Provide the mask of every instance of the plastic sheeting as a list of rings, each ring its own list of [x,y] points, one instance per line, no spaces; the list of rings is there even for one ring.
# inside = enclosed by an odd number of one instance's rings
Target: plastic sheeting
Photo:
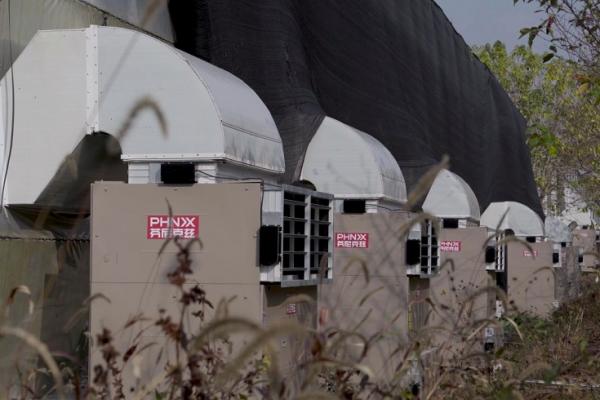
[[[4,76],[12,63],[20,54],[38,30],[45,29],[83,28],[93,24],[126,27],[130,25],[95,8],[76,0],[10,0],[10,33],[9,28],[9,1],[0,1],[0,76]]]
[[[562,243],[560,242],[571,243],[573,240],[573,234],[570,228],[557,217],[547,217],[545,220],[545,232],[548,238],[556,243]]]
[[[0,240],[18,239],[41,240],[89,240],[89,210],[82,210],[81,213],[64,213],[51,210],[47,208],[41,208],[34,206],[20,206],[18,207],[3,208],[0,214]]]
[[[170,7],[178,46],[235,74],[256,90],[273,114],[284,142],[287,180],[299,178],[304,154],[325,114],[370,134],[384,144],[398,160],[410,190],[423,172],[447,154],[451,157],[452,169],[472,187],[483,209],[492,201],[516,200],[543,214],[535,187],[528,150],[525,141],[525,121],[491,73],[478,61],[434,1],[360,0],[264,0],[258,2],[240,2],[236,0],[171,0]]]
[[[574,222],[580,227],[592,227],[600,225],[598,218],[593,212],[588,210],[589,211],[571,212],[565,213],[558,218],[566,224]]]
[[[47,274],[57,273],[56,244],[50,240],[22,239],[2,239],[0,243],[0,257],[2,261],[2,268],[0,268],[0,294],[3,303],[8,298],[13,288],[24,284],[31,293],[31,298],[35,306],[33,313],[29,314],[29,304],[26,294],[17,294],[9,310],[8,324],[21,327],[39,338],[41,334],[42,316],[42,307],[44,295],[44,281]],[[35,366],[36,357],[33,351],[18,340],[13,338],[4,338],[0,343],[0,386],[6,389],[10,381],[14,383],[17,362],[23,371]]]
[[[135,26],[140,27],[143,25],[143,30],[150,32],[166,40],[172,41],[173,36],[172,31],[169,14],[167,8],[167,1],[155,0],[80,0],[92,5],[108,12],[115,16],[119,17]]]
[[[12,60],[16,59],[37,31],[43,29],[61,29],[85,28],[91,25],[102,25],[122,27],[137,27],[172,43],[173,37],[170,19],[165,1],[145,0],[10,0],[11,18],[11,31],[9,36],[8,25],[8,17],[9,1],[0,1],[0,76],[4,75],[10,66]],[[8,45],[12,41],[12,49]],[[145,25],[141,27],[144,21]]]
[[[84,371],[87,367],[86,359],[87,345],[83,339],[83,333],[87,324],[86,318],[74,318],[89,295],[89,241],[87,235],[89,224],[87,218],[70,218],[58,216],[48,212],[24,213],[4,210],[0,214],[0,299],[4,302],[16,286],[25,285],[32,295],[17,294],[9,309],[8,324],[25,329],[46,344],[51,352],[69,356]],[[16,382],[18,365],[22,373],[37,366],[37,357],[33,350],[20,341],[6,336],[0,343],[0,387],[7,388]],[[34,306],[30,313],[29,298],[33,301]],[[47,230],[47,226],[52,226],[54,230]],[[83,317],[88,314],[78,313]]]

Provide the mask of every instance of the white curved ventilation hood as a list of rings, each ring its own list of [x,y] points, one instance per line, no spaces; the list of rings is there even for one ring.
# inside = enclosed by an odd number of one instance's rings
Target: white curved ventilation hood
[[[332,118],[326,117],[312,139],[307,149],[300,178],[312,182],[319,191],[331,193],[338,199],[376,199],[399,203],[406,201],[406,186],[402,172],[396,160],[386,147],[373,137]]]
[[[39,31],[14,64],[15,96],[14,134],[11,136],[12,91],[10,70],[0,82],[0,160],[3,178],[10,153],[3,204],[34,204],[65,160],[87,133],[104,132],[116,136],[127,127],[120,141],[123,160],[130,164],[175,161],[233,165],[246,176],[279,176],[285,167],[282,142],[271,114],[255,92],[235,76],[204,61],[178,50],[166,43],[142,33],[121,28],[93,26],[87,29]],[[85,173],[74,168],[74,174]]]
[[[515,236],[522,237],[541,237],[545,236],[545,232],[544,223],[537,213],[528,207],[518,202],[506,201],[508,202],[497,202],[491,203],[482,215],[481,220],[481,225],[492,229],[505,230],[509,229],[514,231]]]
[[[480,210],[478,201],[474,193],[468,184],[460,177],[454,173],[445,169],[440,171],[436,177],[424,202],[422,207],[425,212],[440,218],[465,219],[477,222],[480,220]]]

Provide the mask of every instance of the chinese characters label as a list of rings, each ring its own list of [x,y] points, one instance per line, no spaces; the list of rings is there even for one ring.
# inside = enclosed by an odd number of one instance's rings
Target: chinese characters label
[[[184,239],[195,239],[199,238],[199,216],[191,216],[175,215],[170,217],[167,215],[152,215],[147,217],[147,239],[164,239],[176,237]]]
[[[526,257],[538,257],[538,252],[539,251],[535,250],[532,252],[528,250],[524,250],[523,252],[523,256]]]
[[[441,241],[440,244],[440,251],[445,252],[460,252],[461,250],[461,241]]]
[[[335,248],[369,248],[369,238],[368,233],[335,233]]]

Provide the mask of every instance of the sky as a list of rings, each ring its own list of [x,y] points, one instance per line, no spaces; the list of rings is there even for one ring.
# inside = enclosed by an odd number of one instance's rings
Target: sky
[[[505,43],[510,50],[517,44],[527,44],[526,37],[519,40],[519,30],[524,27],[537,25],[541,19],[541,15],[535,13],[536,7],[520,3],[513,6],[513,0],[435,0],[443,10],[458,31],[469,45],[479,45],[487,43],[492,43],[499,40]],[[534,44],[534,49],[539,52],[544,52],[547,45],[540,41]]]

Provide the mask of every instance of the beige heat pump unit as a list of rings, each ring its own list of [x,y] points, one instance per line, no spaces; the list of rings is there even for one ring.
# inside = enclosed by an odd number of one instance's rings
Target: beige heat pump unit
[[[596,273],[599,265],[600,267],[600,260],[599,239],[598,231],[594,229],[594,225],[577,226],[573,231],[573,245],[579,248],[580,250],[578,257],[578,261],[584,272]]]
[[[429,279],[436,271],[439,264],[439,253],[436,233],[431,223],[414,224],[415,215],[402,209],[406,199],[406,189],[403,175],[395,159],[382,144],[371,136],[332,118],[326,117],[308,146],[301,174],[302,179],[313,184],[317,190],[333,194],[335,214],[334,231],[334,280],[331,285],[319,285],[319,308],[323,329],[338,328],[350,331],[357,328],[359,334],[371,342],[366,362],[380,377],[394,372],[392,366],[404,352],[410,335],[417,335],[425,326],[429,308],[426,300],[429,289]],[[354,360],[364,348],[365,343],[352,337],[354,350],[347,356]]]
[[[557,304],[561,304],[567,301],[577,298],[581,290],[582,281],[581,266],[579,262],[579,254],[581,249],[573,244],[573,232],[566,224],[556,217],[546,217],[545,224],[545,231],[548,238],[553,244],[553,248],[552,261],[556,279],[555,294]]]
[[[441,266],[439,274],[431,278],[430,289],[431,299],[435,307],[430,317],[431,338],[434,345],[438,350],[437,355],[443,358],[445,354],[456,355],[460,352],[479,353],[485,348],[493,347],[497,341],[497,327],[485,321],[493,318],[496,303],[495,278],[486,271],[485,259],[488,234],[486,228],[479,225],[480,210],[477,198],[467,183],[459,176],[447,170],[443,170],[438,173],[422,206],[424,211],[440,219],[439,245]],[[464,339],[474,331],[482,332],[469,343],[464,343]]]
[[[547,316],[556,306],[554,273],[553,269],[553,243],[545,240],[544,224],[540,217],[532,210],[524,205],[516,202],[496,202],[490,204],[481,217],[481,225],[486,227],[490,230],[492,250],[486,260],[488,269],[496,273],[498,287],[504,290],[508,294],[509,310],[497,310],[499,314],[505,311],[518,311],[540,316]]]
[[[203,247],[193,249],[194,272],[188,284],[199,284],[213,302],[229,300],[230,315],[243,317],[266,325],[292,319],[309,328],[316,328],[317,282],[329,282],[332,277],[332,247],[333,213],[331,196],[303,188],[277,184],[284,167],[283,147],[273,119],[264,104],[250,88],[231,74],[142,34],[120,29],[92,28],[86,32],[88,40],[96,40],[99,87],[99,114],[90,114],[98,130],[113,132],[113,126],[102,126],[104,121],[122,121],[124,110],[145,92],[157,100],[166,120],[167,132],[162,135],[151,113],[146,113],[121,140],[122,156],[128,167],[129,184],[100,183],[94,184],[92,198],[92,291],[105,293],[113,302],[94,304],[91,311],[91,330],[93,335],[105,326],[118,327],[138,311],[157,318],[160,308],[177,308],[172,285],[165,283],[166,275],[176,265],[176,249],[170,243],[158,257],[158,253],[169,234],[199,240]],[[291,373],[308,354],[307,340],[289,336],[280,339],[277,349],[282,368]],[[116,59],[133,39],[135,44],[129,56],[119,65]],[[102,76],[117,76],[113,91],[102,87]],[[148,378],[156,374],[161,366],[148,362],[143,365]],[[164,341],[155,329],[144,332],[147,341]],[[118,338],[124,346],[132,338],[129,334]],[[306,300],[296,303],[299,294]],[[140,81],[140,75],[153,81]],[[173,215],[167,213],[167,201]],[[96,358],[92,347],[92,365]]]
[[[159,343],[155,350],[151,349],[144,355],[143,382],[158,375],[164,363],[153,363],[167,340],[158,328],[136,327],[123,332],[119,330],[133,316],[140,313],[156,321],[162,308],[172,315],[178,315],[178,293],[167,277],[177,266],[178,249],[172,242],[163,248],[166,238],[177,236],[185,239],[198,239],[198,244],[190,248],[193,273],[187,277],[186,285],[199,285],[214,305],[223,300],[229,302],[229,315],[245,318],[265,325],[290,320],[296,321],[308,328],[316,328],[317,275],[320,267],[324,274],[330,276],[331,252],[327,247],[331,242],[330,196],[293,187],[266,190],[264,183],[248,181],[209,184],[169,183],[130,184],[100,181],[92,186],[92,229],[91,292],[104,294],[111,302],[96,302],[91,309],[91,332],[95,335],[105,326],[117,333],[117,344],[126,349],[135,334],[143,332],[142,344]],[[308,353],[307,343],[293,336],[279,338],[278,354],[283,371],[291,372]],[[298,213],[288,218],[284,211],[291,197],[295,206],[307,211],[304,217]],[[294,230],[294,223],[309,229],[313,226],[327,226],[316,234]],[[199,324],[192,321],[187,327],[192,332],[199,332]],[[92,345],[92,365],[99,360],[97,350]],[[320,216],[318,223],[309,217],[314,210]],[[282,244],[290,240],[295,242],[291,250]],[[292,230],[287,229],[288,219],[293,219]],[[263,225],[271,217],[274,225]],[[314,299],[309,303],[298,295]],[[248,338],[243,337],[238,343],[245,344]],[[328,242],[320,249],[317,243]],[[272,201],[266,202],[265,197],[273,197]],[[309,246],[307,251],[299,243]]]

